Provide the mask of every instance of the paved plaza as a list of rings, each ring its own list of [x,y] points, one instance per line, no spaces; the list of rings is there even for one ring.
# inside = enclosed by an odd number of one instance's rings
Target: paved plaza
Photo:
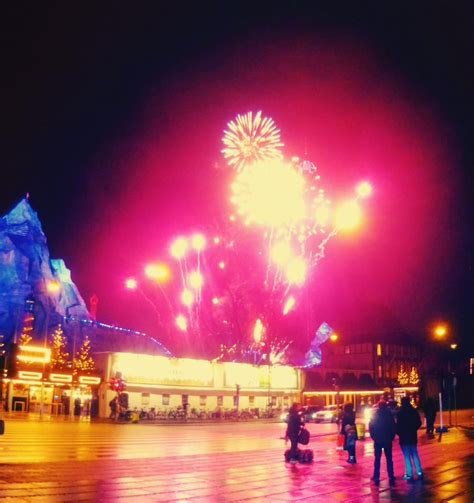
[[[290,465],[283,462],[284,443],[281,437],[286,426],[281,423],[245,423],[162,425],[91,423],[84,421],[35,421],[27,419],[8,421],[6,434],[0,439],[0,500],[17,502],[108,501],[152,502],[157,501],[225,502],[236,501],[352,501],[445,501],[474,502],[474,433],[468,429],[453,429],[440,440],[420,437],[420,450],[426,476],[426,481],[409,484],[402,480],[403,462],[399,446],[395,445],[394,456],[397,479],[395,487],[390,489],[382,461],[382,480],[378,488],[371,484],[373,452],[371,439],[358,442],[358,464],[354,466],[345,463],[346,455],[335,450],[335,425],[308,425],[313,435],[310,447],[315,451],[315,462],[311,465]]]

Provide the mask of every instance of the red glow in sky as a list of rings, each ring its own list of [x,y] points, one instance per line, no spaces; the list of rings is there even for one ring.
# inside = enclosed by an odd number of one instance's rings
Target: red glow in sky
[[[395,74],[367,48],[350,42],[324,41],[318,44],[294,40],[270,45],[249,44],[207,55],[191,69],[174,75],[167,89],[151,90],[136,115],[137,134],[120,140],[105,156],[110,163],[116,163],[122,191],[115,199],[98,201],[96,210],[100,224],[107,228],[94,247],[95,267],[82,291],[98,292],[101,301],[99,318],[151,333],[154,328],[149,308],[137,297],[131,300],[123,288],[123,279],[138,272],[146,262],[168,256],[168,246],[172,238],[213,223],[216,214],[229,215],[229,169],[220,152],[222,131],[236,114],[258,109],[272,117],[281,131],[285,157],[306,155],[317,165],[328,194],[339,199],[352,196],[355,185],[362,180],[370,180],[375,191],[371,199],[364,201],[365,222],[358,231],[330,242],[327,255],[310,278],[315,329],[323,320],[349,333],[375,333],[392,329],[419,330],[441,298],[440,286],[449,276],[449,270],[443,270],[456,238],[452,221],[455,211],[456,191],[449,135],[421,92]],[[133,309],[123,309],[133,303]]]

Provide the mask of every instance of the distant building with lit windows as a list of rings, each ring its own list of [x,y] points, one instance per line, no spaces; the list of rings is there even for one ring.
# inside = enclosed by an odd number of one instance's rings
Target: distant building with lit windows
[[[360,342],[362,343],[324,345],[322,363],[320,367],[306,371],[303,393],[304,402],[319,405],[327,405],[347,401],[354,403],[356,407],[373,404],[387,391],[396,398],[403,395],[407,392],[418,392],[420,380],[419,376],[421,359],[419,349],[415,346],[404,344],[385,344],[373,342]]]

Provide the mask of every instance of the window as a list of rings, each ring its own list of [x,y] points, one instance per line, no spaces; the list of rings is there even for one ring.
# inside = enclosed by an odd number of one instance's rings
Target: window
[[[271,405],[272,407],[276,406],[277,402],[277,398],[276,396],[272,396],[271,399]]]
[[[168,406],[170,403],[170,395],[168,394],[163,394],[162,397],[162,405],[164,406]]]
[[[345,354],[350,354],[351,350],[350,352],[350,346],[345,346]]]
[[[380,365],[378,365],[378,378],[382,378],[382,366]]]
[[[182,404],[183,406],[189,403],[189,396],[187,395],[182,395]]]
[[[285,395],[283,398],[283,402],[285,407],[288,407],[289,401],[289,396]]]
[[[218,407],[222,407],[223,405],[223,396],[217,396],[217,405]]]
[[[206,406],[207,398],[207,396],[200,396],[200,406]]]
[[[377,344],[377,356],[382,356],[382,346],[381,344]]]
[[[141,396],[141,405],[143,406],[147,406],[149,405],[150,397],[150,393],[142,393]]]
[[[255,404],[255,396],[249,396],[249,406],[253,407]]]

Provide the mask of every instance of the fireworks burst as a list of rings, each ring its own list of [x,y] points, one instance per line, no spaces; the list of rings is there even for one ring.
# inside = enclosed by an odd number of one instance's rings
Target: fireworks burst
[[[251,111],[246,114],[237,116],[235,120],[228,123],[228,128],[224,133],[222,140],[225,146],[222,152],[224,156],[228,161],[229,166],[233,167],[239,172],[247,165],[251,164],[256,161],[266,159],[273,159],[282,157],[280,149],[284,145],[280,140],[280,131],[276,126],[272,118],[266,117],[262,117],[262,111],[257,112],[254,117]]]
[[[354,230],[362,222],[361,201],[372,194],[372,186],[366,180],[358,185],[352,198],[332,204],[321,185],[317,167],[310,161],[294,157],[289,161],[282,159],[280,135],[271,119],[250,112],[231,121],[223,139],[226,148],[222,151],[229,164],[236,169],[231,186],[234,214],[216,220],[223,227],[208,229],[213,233],[207,235],[197,232],[175,238],[168,249],[173,260],[168,264],[160,262],[148,264],[143,273],[148,281],[138,284],[136,278],[129,278],[124,285],[131,291],[136,290],[152,305],[157,316],[158,328],[163,335],[191,353],[209,356],[220,346],[221,353],[217,360],[243,361],[255,364],[272,364],[286,361],[294,331],[290,326],[301,326],[301,316],[306,316],[306,339],[313,330],[311,323],[309,289],[305,287],[313,267],[324,258],[328,242],[337,234]]]
[[[237,211],[245,220],[246,224],[255,224],[274,229],[295,224],[305,218],[305,206],[304,201],[305,179],[299,172],[293,169],[291,165],[280,160],[263,160],[248,166],[237,175],[232,187],[233,195],[231,200],[237,207]]]

